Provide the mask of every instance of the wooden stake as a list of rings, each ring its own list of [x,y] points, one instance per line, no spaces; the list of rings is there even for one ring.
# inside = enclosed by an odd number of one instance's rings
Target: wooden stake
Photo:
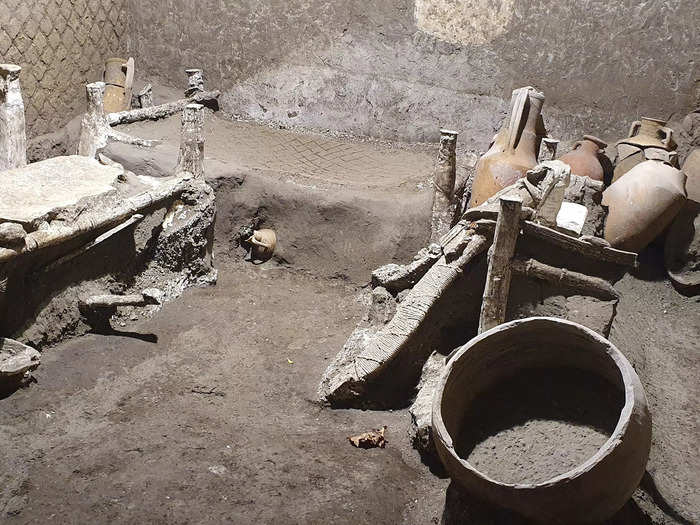
[[[457,132],[441,129],[440,145],[433,175],[434,195],[431,222],[431,243],[439,243],[441,237],[450,230],[454,217],[454,195],[456,176],[456,152]]]
[[[500,210],[496,224],[493,243],[488,254],[488,268],[481,309],[478,332],[481,333],[504,322],[511,277],[511,263],[514,255],[516,242],[520,231],[520,216],[522,205],[522,199],[510,196],[505,196],[500,199]]]
[[[203,105],[193,103],[186,106],[182,111],[181,132],[180,148],[176,170],[176,175],[185,172],[191,173],[196,178],[202,178],[204,175],[204,146],[203,123],[204,122]]]
[[[22,97],[19,77],[21,70],[20,66],[12,64],[0,64],[0,171],[23,167],[27,164],[26,153],[26,135],[24,105]]]

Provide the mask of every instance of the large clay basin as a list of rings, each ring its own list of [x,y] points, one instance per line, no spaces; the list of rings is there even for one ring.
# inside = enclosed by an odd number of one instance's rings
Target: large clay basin
[[[638,485],[645,470],[651,443],[651,419],[642,385],[632,366],[615,346],[597,333],[576,323],[556,318],[535,317],[502,324],[476,337],[454,352],[448,362],[436,390],[433,404],[432,429],[438,454],[453,480],[477,497],[510,509],[537,521],[549,523],[572,523],[599,522],[611,516],[624,505]],[[455,448],[465,414],[477,395],[504,383],[508,378],[532,368],[574,368],[599,376],[624,393],[624,400],[618,421],[610,437],[594,455],[578,466],[543,482],[515,484],[501,482],[482,473],[457,453]]]

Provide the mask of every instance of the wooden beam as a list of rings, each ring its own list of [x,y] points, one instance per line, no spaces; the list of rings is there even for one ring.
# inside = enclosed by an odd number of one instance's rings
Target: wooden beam
[[[613,263],[624,266],[637,266],[637,253],[630,252],[590,243],[580,239],[562,233],[542,225],[527,220],[522,222],[522,230],[525,235],[535,237],[549,242],[557,247],[570,252],[595,259]],[[469,224],[477,231],[485,234],[495,229],[495,221],[484,217]],[[489,215],[481,214],[469,217],[473,219]]]
[[[637,254],[612,248],[599,246],[585,242],[542,225],[529,221],[524,221],[522,228],[524,234],[533,236],[547,241],[559,247],[569,251],[608,262],[614,263],[625,266],[635,266],[637,261]]]
[[[534,259],[515,258],[511,263],[512,271],[529,278],[545,281],[555,285],[565,287],[584,295],[588,295],[594,297],[604,300],[616,300],[620,298],[619,294],[608,281],[601,278],[595,277],[561,268],[548,265]]]
[[[112,126],[146,120],[157,120],[168,117],[183,110],[189,104],[194,103],[198,103],[208,107],[218,103],[218,99],[221,94],[219,90],[211,91],[199,92],[189,98],[181,99],[176,101],[143,108],[106,114],[108,123]]]

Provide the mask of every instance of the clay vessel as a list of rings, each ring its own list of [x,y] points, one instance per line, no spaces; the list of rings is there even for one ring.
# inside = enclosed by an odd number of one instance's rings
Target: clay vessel
[[[640,121],[636,121],[631,124],[627,138],[621,140],[616,143],[617,155],[615,161],[615,168],[613,176],[613,182],[622,176],[635,166],[647,159],[644,154],[644,150],[648,148],[655,148],[666,151],[671,151],[675,149],[676,145],[673,139],[673,129],[665,127],[666,121],[646,117],[642,117]]]
[[[661,160],[647,160],[632,168],[628,173],[608,187],[603,194],[602,204],[608,207],[608,214],[605,225],[604,238],[615,248],[635,252],[639,252],[658,236],[671,223],[686,201],[685,184],[685,176],[680,170]]]
[[[683,171],[687,177],[686,184],[687,198],[700,202],[700,148],[696,148],[688,155],[683,165]]]
[[[599,158],[604,153],[600,150],[604,150],[608,146],[605,142],[591,135],[584,135],[583,140],[576,142],[572,150],[559,159],[569,165],[573,174],[581,176],[587,176],[593,180],[604,181],[604,169]]]
[[[472,193],[469,207],[476,207],[502,189],[514,183],[536,165],[541,141],[545,133],[541,117],[541,111],[545,96],[531,87],[523,87],[513,91],[511,102],[510,116],[495,137],[490,149],[480,158],[476,168],[476,173],[472,186]]]
[[[103,80],[105,83],[104,108],[106,113],[111,113],[126,110],[131,100],[127,101],[127,75],[133,78],[133,74],[128,71],[126,60],[121,58],[108,58],[105,63],[105,67],[103,75]]]
[[[251,259],[254,261],[259,261],[263,262],[269,260],[273,255],[276,245],[277,238],[275,232],[270,229],[263,229],[259,230],[254,230],[252,235],[246,241],[251,244]]]
[[[672,223],[666,236],[664,249],[665,265],[669,276],[675,287],[684,294],[693,295],[700,293],[700,149],[695,149],[687,158],[683,166],[683,171],[687,178],[686,183],[687,201]]]
[[[503,324],[479,335],[451,355],[436,389],[433,402],[432,429],[437,451],[451,478],[477,497],[513,510],[538,522],[556,523],[601,522],[613,515],[626,503],[638,485],[645,470],[651,443],[651,418],[642,384],[630,363],[611,342],[588,328],[567,320],[544,317],[534,317]],[[593,456],[573,469],[540,483],[504,483],[485,475],[457,453],[454,446],[462,429],[464,416],[475,396],[509,380],[513,376],[537,368],[573,367],[598,375],[624,394],[624,402],[615,428],[611,436]]]

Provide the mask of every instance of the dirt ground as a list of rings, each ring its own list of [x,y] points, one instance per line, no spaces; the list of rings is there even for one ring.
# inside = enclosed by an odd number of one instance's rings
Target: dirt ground
[[[372,268],[388,262],[406,262],[426,240],[430,199],[423,184],[429,153],[377,151],[362,143],[358,147],[375,171],[343,169],[354,162],[331,154],[334,139],[294,139],[244,126],[232,126],[206,160],[215,168],[209,179],[217,191],[217,234],[214,250],[220,277],[217,286],[190,290],[150,319],[128,324],[129,337],[86,335],[45,350],[35,383],[0,400],[0,520],[9,523],[112,523],[419,524],[522,524],[522,519],[470,499],[455,486],[423,464],[411,444],[408,410],[382,411],[333,410],[320,407],[314,398],[321,375],[364,313],[360,298]],[[617,525],[692,523],[700,522],[698,442],[700,301],[679,295],[656,269],[623,278],[616,287],[623,293],[611,338],[636,366],[647,392],[654,420],[654,441],[647,475],[636,495],[610,523]],[[245,264],[231,242],[237,227],[253,216],[262,217],[280,233],[282,257],[260,266]],[[255,132],[265,139],[264,156],[232,163],[224,153],[237,151],[235,137],[253,137]],[[387,424],[387,448],[362,450],[351,447],[346,437]],[[278,142],[299,149],[294,169],[280,169],[273,153]],[[173,119],[160,123],[154,133],[172,132]],[[172,161],[173,136],[164,146],[164,156]],[[411,162],[411,169],[393,170],[392,165]],[[343,175],[329,182],[326,169]],[[658,260],[652,258],[643,268],[658,268]],[[318,163],[325,154],[332,167]]]
[[[4,445],[1,480],[6,523],[78,523],[95,522],[134,523],[409,523],[460,523],[478,517],[473,523],[523,523],[514,517],[469,500],[447,481],[431,473],[410,445],[408,411],[381,412],[323,409],[313,400],[320,375],[362,314],[358,288],[339,280],[327,280],[276,265],[256,266],[229,263],[222,266],[217,286],[189,290],[178,301],[167,304],[155,318],[130,325],[133,337],[87,335],[45,351],[36,383],[0,401],[0,431]],[[644,487],[613,523],[694,523],[688,509],[697,511],[697,458],[689,457],[698,439],[689,423],[681,427],[657,425],[656,442],[671,453],[656,453],[651,463],[657,483],[670,476],[672,493],[664,492],[671,515],[677,509],[677,519],[658,509]],[[388,447],[364,451],[350,446],[347,436],[387,424]],[[678,418],[677,403],[692,416],[698,408],[684,400],[656,398],[654,387],[648,391],[656,419]]]
[[[362,313],[355,289],[339,281],[322,281],[280,267],[222,267],[217,287],[189,290],[180,300],[166,305],[156,318],[130,327],[135,333],[157,335],[157,345],[135,337],[84,336],[47,351],[36,375],[38,383],[1,401],[0,426],[4,443],[12,444],[3,461],[3,488],[11,487],[14,497],[6,510],[8,523],[86,523],[95,521],[125,523],[392,523],[402,516],[412,523],[427,523],[441,515],[439,494],[447,482],[431,476],[409,444],[407,412],[325,411],[313,402],[317,383],[329,359],[340,346]],[[387,449],[361,450],[350,446],[347,436],[387,424]]]

